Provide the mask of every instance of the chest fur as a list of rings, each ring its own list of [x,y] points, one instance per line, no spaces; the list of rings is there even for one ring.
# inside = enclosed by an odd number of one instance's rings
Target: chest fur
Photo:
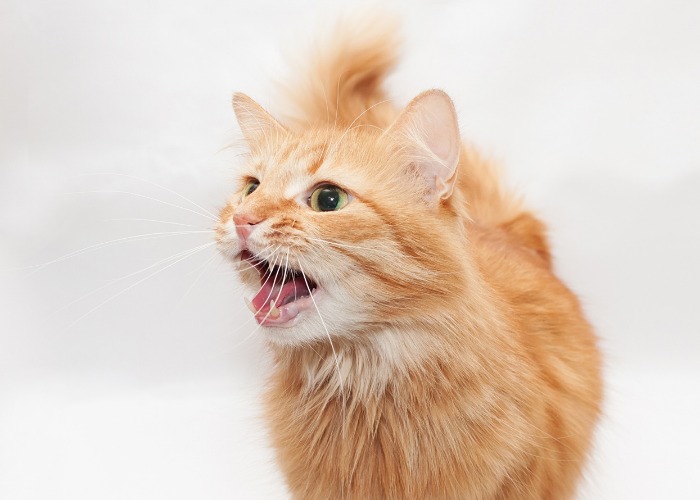
[[[356,399],[348,386],[346,398],[338,394],[330,398],[321,384],[315,391],[305,391],[302,384],[290,385],[290,380],[281,378],[271,386],[266,402],[272,440],[292,493],[298,498],[378,498],[378,491],[381,498],[467,498],[495,492],[503,478],[503,471],[518,460],[520,453],[508,437],[524,423],[521,415],[505,414],[496,404],[490,389],[480,385],[467,384],[451,386],[406,379],[401,386],[389,385],[381,393]]]

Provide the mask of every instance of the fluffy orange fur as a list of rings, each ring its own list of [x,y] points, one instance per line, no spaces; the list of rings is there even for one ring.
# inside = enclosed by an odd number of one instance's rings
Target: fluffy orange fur
[[[494,167],[460,142],[452,103],[442,91],[427,91],[401,111],[387,101],[381,83],[395,62],[397,44],[392,34],[343,32],[312,65],[309,81],[291,93],[298,110],[295,119],[282,126],[253,101],[239,93],[234,99],[235,110],[250,151],[238,188],[222,212],[217,235],[221,251],[236,260],[244,249],[231,218],[248,221],[247,251],[305,273],[318,287],[311,309],[302,311],[291,328],[261,328],[275,361],[265,399],[267,421],[280,466],[295,499],[486,499],[565,499],[573,496],[588,454],[601,403],[600,357],[595,337],[574,294],[554,275],[544,225],[501,185]],[[307,190],[325,182],[340,186],[352,199],[341,211],[315,212],[305,204]],[[255,291],[260,287],[259,271],[243,264],[240,278]],[[260,184],[248,197],[241,192],[252,178]]]

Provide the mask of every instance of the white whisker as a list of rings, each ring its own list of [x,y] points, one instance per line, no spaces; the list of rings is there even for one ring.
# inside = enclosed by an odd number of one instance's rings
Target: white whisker
[[[149,233],[124,237],[92,245],[79,250],[74,251],[52,260],[41,264],[26,266],[19,269],[24,270],[31,269],[35,270],[30,275],[50,265],[58,263],[94,250],[122,242],[133,241],[139,241],[153,239],[170,236],[192,234],[210,233],[212,231],[202,230],[188,231],[165,232]]]
[[[202,267],[200,271],[192,283],[185,292],[179,300],[178,304],[182,304],[184,300],[194,288],[214,260],[218,256],[215,252],[205,263]]]
[[[274,263],[268,265],[268,270],[266,271],[267,277],[256,294],[261,292],[272,277],[271,269],[275,267],[277,260],[276,256]],[[272,293],[272,287],[273,289],[275,284],[277,275],[275,275],[271,289],[267,297],[258,310],[254,314],[256,315],[260,313],[265,305],[267,305]],[[270,260],[274,255],[281,247],[281,244],[265,259],[267,262],[271,262]],[[279,267],[277,271],[279,272]],[[264,317],[267,318],[267,316]]]
[[[281,261],[281,256],[279,260],[276,258],[274,263],[270,269],[277,267],[277,270],[274,276],[274,277],[270,291],[265,301],[262,303],[261,308],[256,314],[259,313],[263,306],[267,304],[271,297],[273,289],[276,284],[279,273],[281,268],[277,265],[278,260]]]
[[[82,315],[65,328],[66,331],[93,312],[120,296],[141,283],[182,261],[204,249],[214,244],[214,242],[210,242],[192,250],[190,252],[164,267],[150,274],[144,278],[136,282],[107,299],[91,309]]]
[[[302,236],[308,240],[320,242],[340,247],[362,250],[368,252],[375,252],[380,251],[376,248],[366,247],[362,246],[352,245],[343,244],[319,238],[315,238],[307,235]],[[271,228],[267,228],[266,230],[284,235],[288,234],[283,231],[278,230]]]
[[[111,218],[109,219],[104,219],[103,222],[120,221],[126,221],[149,222],[158,223],[162,224],[171,225],[201,229],[206,229],[210,231],[215,230],[212,228],[207,228],[203,226],[182,223],[169,221],[165,221],[153,219],[139,218]]]
[[[215,215],[205,208],[180,193],[168,188],[148,179],[128,174],[104,172],[94,172],[92,173],[82,174],[85,175],[105,175],[118,176],[133,179],[139,180],[145,182],[168,192],[174,195],[198,208],[216,220],[217,219],[216,215]]]
[[[335,152],[340,146],[340,144],[348,132],[353,129],[353,126],[356,122],[359,119],[372,109],[380,105],[390,101],[393,99],[385,99],[370,106],[357,116],[355,118],[346,129],[337,141],[335,142],[334,149],[331,153]]]
[[[279,299],[281,295],[284,285],[286,281],[288,267],[289,259],[289,248],[287,251],[286,260],[284,265],[284,269],[282,278],[282,282],[280,286],[280,289],[275,300],[276,307],[277,306],[279,306]]]
[[[301,273],[313,304],[318,314],[330,344],[334,358],[337,372],[340,390],[343,402],[342,408],[343,416],[343,423],[345,423],[346,394],[345,392],[344,385],[340,368],[338,356],[328,329],[323,319],[314,297],[302,265],[300,260],[298,263],[300,268]],[[342,432],[345,437],[345,425],[343,425]]]
[[[213,215],[206,214],[175,204],[149,196],[133,192],[118,190],[91,190],[89,191],[78,191],[67,194],[122,194],[147,199],[162,204],[183,210],[204,217],[217,223],[220,221]]]
[[[204,247],[215,245],[215,242],[211,242],[200,246],[177,253],[150,265],[141,269],[123,276],[111,280],[107,283],[70,301],[59,308],[48,314],[45,320],[47,320],[59,312],[84,299],[85,298],[113,285],[118,282],[137,275],[163,264]]]

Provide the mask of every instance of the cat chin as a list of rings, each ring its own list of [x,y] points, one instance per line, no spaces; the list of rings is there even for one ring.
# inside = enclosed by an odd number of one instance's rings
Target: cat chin
[[[290,321],[283,324],[259,323],[259,329],[265,339],[273,345],[281,347],[303,347],[318,342],[327,342],[341,337],[346,338],[351,337],[359,319],[363,316],[361,312],[346,302],[336,299],[335,295],[323,289],[316,289],[313,294],[313,298],[300,299],[309,302],[310,306],[303,309]]]
[[[327,297],[323,290],[316,288],[311,296],[299,298],[287,304],[278,306],[266,304],[263,309],[257,309],[251,300],[244,298],[245,303],[252,314],[265,338],[277,344],[282,344],[286,345],[302,343],[312,338],[319,337],[318,333],[313,333],[319,328],[325,337],[324,323],[319,320],[318,307],[326,302]]]
[[[266,341],[273,346],[289,348],[295,348],[305,346],[323,339],[327,339],[323,326],[319,321],[315,311],[311,310],[302,313],[294,319],[291,323],[280,328],[279,326],[260,325],[260,328]]]

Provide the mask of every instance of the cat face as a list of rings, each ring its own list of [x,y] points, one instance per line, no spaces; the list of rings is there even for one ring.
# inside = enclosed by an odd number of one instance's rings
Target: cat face
[[[282,344],[296,344],[325,339],[331,336],[352,339],[369,331],[420,316],[451,288],[445,285],[445,274],[453,274],[450,233],[454,228],[437,193],[448,182],[443,175],[427,183],[419,161],[397,142],[396,135],[368,128],[330,129],[323,128],[292,132],[283,128],[252,101],[242,97],[236,110],[251,153],[238,181],[237,188],[220,214],[217,238],[220,251],[237,263],[242,281],[249,289],[248,305],[260,327],[271,341]]]

